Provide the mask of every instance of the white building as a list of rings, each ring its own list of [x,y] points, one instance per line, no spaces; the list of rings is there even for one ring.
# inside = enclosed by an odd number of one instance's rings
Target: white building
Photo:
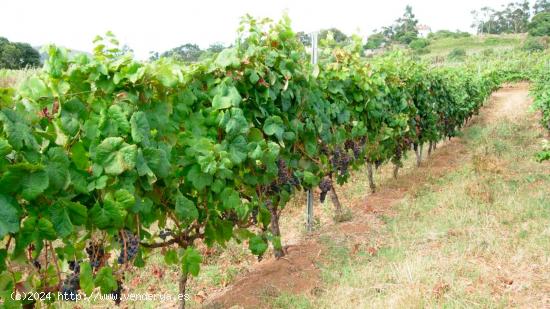
[[[430,32],[431,34],[431,29],[429,26],[421,24],[418,24],[416,28],[420,37],[425,38],[427,37]]]

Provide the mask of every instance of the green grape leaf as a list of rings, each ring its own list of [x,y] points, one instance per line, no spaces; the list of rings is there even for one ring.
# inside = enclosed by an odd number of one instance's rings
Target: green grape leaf
[[[19,181],[19,184],[14,184],[14,187],[21,188],[21,193],[22,197],[28,200],[33,200],[45,191],[49,184],[49,180],[48,175],[45,170],[39,170],[37,171],[29,172],[25,175],[20,175],[19,179],[14,181]],[[4,176],[6,176],[11,172],[7,172]]]
[[[240,197],[238,193],[235,189],[228,187],[226,187],[221,194],[220,197],[223,202],[223,205],[226,210],[235,209],[236,209],[241,205],[241,201]]]
[[[215,65],[220,68],[224,69],[229,66],[237,67],[240,63],[240,60],[238,56],[238,52],[236,48],[226,48],[219,53],[215,60]]]
[[[53,225],[56,232],[60,237],[65,237],[69,235],[73,232],[73,225],[69,215],[69,211],[66,206],[62,202],[58,201],[48,208]]]
[[[84,293],[88,296],[92,294],[94,287],[94,280],[91,266],[89,262],[81,262],[80,265],[80,274],[79,279],[80,283],[80,287]]]
[[[259,256],[263,254],[267,249],[268,247],[267,243],[263,240],[263,238],[257,235],[253,235],[249,240],[249,248],[253,254]]]
[[[203,173],[200,169],[200,165],[194,165],[189,171],[187,175],[187,179],[189,179],[197,190],[201,190],[205,188],[207,186],[211,184],[213,179],[211,175]]]
[[[163,149],[147,148],[143,150],[143,157],[147,163],[147,165],[157,177],[164,178],[168,176],[171,168],[167,155]]]
[[[87,169],[90,165],[89,158],[83,143],[81,142],[76,142],[71,148],[71,157],[72,161],[78,169],[83,170],[87,170]]]
[[[117,289],[118,285],[116,280],[113,275],[112,270],[110,267],[102,267],[95,276],[94,283],[96,287],[99,287],[102,294],[107,294]]]
[[[39,146],[35,138],[32,133],[31,129],[28,125],[26,120],[21,117],[13,110],[4,109],[0,111],[0,123],[3,123],[3,129],[7,137],[9,142],[14,149],[19,150],[26,146],[30,149],[38,150]]]
[[[128,121],[126,113],[120,105],[111,105],[108,110],[109,117],[113,120],[119,130],[120,130],[124,133],[126,133],[130,132],[130,124]]]
[[[198,211],[194,203],[182,194],[178,192],[175,199],[175,212],[178,219],[184,222],[189,223],[198,218]]]
[[[81,120],[84,116],[86,112],[86,108],[84,104],[77,98],[73,98],[66,102],[61,104],[60,120],[61,126],[64,132],[71,136],[73,136],[77,133],[81,126]]]
[[[238,107],[242,99],[237,89],[233,86],[228,86],[224,83],[219,85],[215,92],[217,92],[212,101],[212,106],[215,110],[226,109],[232,107]]]
[[[172,249],[173,250],[167,250],[164,254],[164,260],[167,265],[174,265],[179,263],[179,259],[176,251]]]
[[[49,184],[49,192],[56,192],[60,190],[64,190],[68,187],[70,183],[70,179],[69,166],[70,162],[66,154],[62,148],[58,147],[53,147],[48,150],[48,161],[45,169],[48,174]]]
[[[124,142],[122,138],[118,137],[108,137],[99,144],[96,149],[95,159],[94,161],[104,167],[105,173],[112,175],[119,175],[126,171],[134,168],[136,163],[137,149],[137,145],[130,145]]]
[[[23,96],[32,98],[35,101],[43,97],[48,97],[50,94],[46,85],[38,76],[31,75],[20,87],[19,91]]]
[[[132,208],[135,204],[135,197],[128,191],[124,189],[120,189],[115,192],[114,197],[115,201],[121,205],[124,207],[122,208],[128,209]]]
[[[0,249],[0,273],[2,273],[7,269],[6,265],[7,251],[6,249]]]
[[[46,218],[40,218],[38,221],[37,229],[38,233],[38,236],[43,239],[51,240],[55,240],[57,238],[57,234],[51,221]]]
[[[202,258],[199,252],[193,247],[189,247],[183,252],[182,261],[182,269],[183,273],[188,274],[190,274],[194,276],[198,276],[200,269],[200,265],[202,261]]]
[[[149,146],[150,134],[150,127],[145,113],[141,111],[136,111],[132,116],[130,120],[131,128],[131,135],[134,142],[139,143],[145,146]]]
[[[284,133],[284,124],[282,119],[278,116],[272,116],[268,118],[267,118],[264,124],[263,129],[263,130],[266,134],[270,136],[274,135],[280,140],[281,140]]]
[[[19,231],[20,217],[19,219],[21,209],[15,200],[11,197],[6,195],[0,194],[0,239],[4,239],[2,238],[9,233],[15,233]]]

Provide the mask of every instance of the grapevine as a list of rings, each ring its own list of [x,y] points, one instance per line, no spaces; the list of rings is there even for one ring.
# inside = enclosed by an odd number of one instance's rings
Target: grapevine
[[[129,267],[141,267],[159,247],[168,262],[180,265],[180,292],[184,293],[188,275],[197,276],[202,259],[196,244],[225,246],[231,239],[246,242],[254,255],[263,256],[271,244],[278,258],[285,254],[280,237],[279,219],[287,203],[297,191],[320,187],[322,202],[335,183],[342,184],[348,181],[352,169],[392,162],[399,167],[407,149],[451,138],[481,107],[491,92],[520,71],[520,67],[499,71],[498,66],[479,72],[468,66],[432,68],[399,52],[368,59],[361,56],[362,41],[356,37],[348,46],[336,46],[330,42],[321,42],[320,64],[311,66],[308,53],[292,29],[287,16],[278,22],[245,16],[235,44],[214,57],[194,64],[185,64],[165,58],[150,62],[138,62],[131,54],[122,52],[111,34],[98,38],[93,55],[70,53],[61,47],[47,46],[48,58],[42,71],[25,82],[9,102],[0,104],[0,237],[6,245],[0,252],[0,278],[4,283],[0,295],[8,305],[21,305],[7,296],[23,285],[50,291],[60,291],[66,300],[75,300],[78,293],[89,293],[95,289],[116,296],[115,303],[120,304],[124,273]],[[539,84],[536,93],[545,123],[549,122],[547,89]],[[38,258],[45,258],[56,274],[46,278],[48,267]],[[60,269],[68,269],[72,273],[62,274]],[[21,268],[25,276],[15,275]]]

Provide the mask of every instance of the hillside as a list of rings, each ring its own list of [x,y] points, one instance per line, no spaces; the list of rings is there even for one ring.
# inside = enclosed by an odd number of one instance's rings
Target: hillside
[[[466,50],[468,54],[473,54],[481,52],[486,49],[493,49],[494,51],[509,50],[520,47],[527,36],[524,34],[505,34],[501,35],[476,35],[468,37],[454,38],[444,38],[435,40],[431,40],[429,46],[430,52],[429,56],[445,56],[455,48],[462,48]]]

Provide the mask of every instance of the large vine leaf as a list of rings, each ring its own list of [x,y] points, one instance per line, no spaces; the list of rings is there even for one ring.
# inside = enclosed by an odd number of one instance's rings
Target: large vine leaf
[[[189,199],[182,194],[178,192],[175,198],[175,211],[177,218],[183,222],[189,223],[198,218],[198,211],[194,203]]]
[[[49,178],[47,172],[41,168],[43,167],[27,164],[11,165],[9,170],[0,178],[0,192],[11,193],[19,192],[23,198],[29,201],[34,200],[48,188],[49,184]]]
[[[15,233],[19,231],[20,217],[19,219],[21,209],[15,200],[9,196],[0,194],[0,239],[2,239],[6,234],[11,233]]]
[[[137,145],[130,145],[124,142],[124,140],[120,137],[109,137],[102,141],[96,148],[95,162],[103,166],[106,174],[115,175],[119,175],[126,171],[134,168],[136,163],[137,149]]]
[[[115,277],[113,276],[112,269],[109,267],[102,267],[95,276],[94,283],[96,287],[99,287],[102,294],[107,294],[117,289],[118,286]]]
[[[188,273],[194,276],[198,276],[200,269],[200,263],[202,262],[202,258],[199,252],[193,247],[189,247],[184,251],[181,261],[182,259],[182,269],[183,273]]]
[[[19,150],[25,146],[31,149],[38,149],[39,147],[37,142],[35,138],[32,133],[31,129],[28,125],[27,122],[14,111],[12,110],[4,109],[0,111],[0,122],[3,124],[3,128],[5,132],[9,142],[14,149]]]
[[[232,107],[238,107],[242,99],[238,91],[235,87],[231,85],[227,85],[223,83],[216,88],[216,93],[212,101],[212,106],[215,110],[226,109]]]
[[[142,145],[147,146],[149,145],[150,133],[150,127],[145,113],[141,111],[136,111],[132,116],[130,120],[131,128],[131,135],[134,142],[138,143],[142,143]]]

